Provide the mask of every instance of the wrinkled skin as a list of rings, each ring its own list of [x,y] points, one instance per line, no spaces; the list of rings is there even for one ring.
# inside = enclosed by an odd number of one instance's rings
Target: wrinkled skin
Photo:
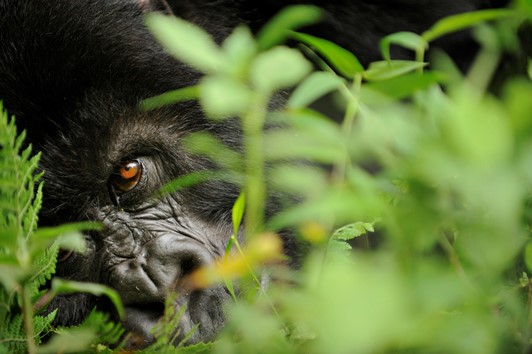
[[[0,97],[9,111],[16,116],[19,128],[27,130],[29,142],[43,153],[40,168],[45,171],[44,200],[40,223],[44,226],[82,220],[100,221],[103,225],[102,231],[85,232],[87,253],[60,257],[56,275],[64,278],[105,284],[117,290],[126,306],[125,328],[141,336],[141,346],[153,340],[149,330],[161,317],[165,298],[169,290],[178,290],[177,306],[188,305],[181,322],[179,339],[196,324],[201,325],[189,341],[212,340],[224,324],[222,305],[229,297],[225,287],[191,291],[182,285],[184,277],[199,266],[210,264],[223,253],[231,232],[230,212],[239,188],[228,183],[213,181],[157,198],[154,193],[167,182],[191,172],[209,169],[213,163],[188,153],[182,146],[183,137],[194,131],[210,131],[231,147],[238,149],[240,145],[240,129],[234,120],[219,125],[206,120],[195,103],[186,103],[148,112],[137,109],[140,100],[174,89],[194,84],[199,79],[199,74],[170,57],[155,41],[145,27],[143,17],[150,11],[170,12],[165,3],[146,0],[0,0]],[[377,59],[377,40],[383,35],[400,30],[422,30],[438,18],[451,13],[470,10],[482,5],[483,1],[454,1],[449,6],[439,1],[366,1],[326,2],[328,17],[323,25],[312,27],[309,31],[333,39],[357,52],[364,62]],[[246,22],[255,30],[285,2],[271,1],[178,1],[169,1],[174,13],[202,26],[219,40],[223,39],[238,22]],[[94,307],[113,312],[106,300],[85,294],[55,297],[49,308],[59,308],[55,324],[72,325],[80,323]],[[112,182],[118,168],[129,162],[142,170],[134,187],[123,193]],[[293,257],[298,253],[293,240],[285,236],[285,252]],[[267,208],[269,214],[275,213],[277,206],[271,201]]]

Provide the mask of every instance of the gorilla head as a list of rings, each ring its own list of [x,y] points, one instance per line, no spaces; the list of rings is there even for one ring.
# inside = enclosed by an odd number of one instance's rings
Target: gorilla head
[[[239,188],[228,183],[212,181],[157,198],[155,193],[169,181],[192,172],[212,168],[212,162],[187,153],[182,144],[183,138],[194,131],[209,131],[231,147],[239,149],[241,130],[234,120],[215,125],[204,117],[195,103],[180,104],[150,112],[143,112],[137,108],[140,100],[168,91],[193,84],[200,78],[198,73],[172,59],[154,40],[145,27],[142,15],[150,11],[168,11],[167,3],[147,0],[2,0],[0,4],[0,97],[9,111],[16,116],[19,128],[27,130],[29,142],[43,153],[40,167],[44,172],[44,201],[40,222],[41,226],[81,220],[94,220],[103,223],[103,230],[85,233],[88,252],[81,254],[64,254],[59,260],[57,275],[64,278],[107,284],[118,291],[126,307],[125,327],[150,341],[150,328],[162,317],[165,298],[169,290],[176,289],[180,295],[175,306],[187,305],[187,309],[181,320],[179,341],[194,325],[201,324],[190,341],[211,340],[225,322],[221,306],[229,296],[224,286],[190,292],[181,286],[183,278],[199,266],[211,263],[223,253],[232,230],[230,213]],[[399,30],[426,29],[431,21],[450,13],[473,9],[480,1],[457,1],[448,6],[438,1],[353,1],[325,3],[329,16],[325,25],[311,29],[350,47],[366,61],[376,59],[377,41],[380,36]],[[254,29],[285,2],[199,1],[173,0],[170,4],[174,13],[202,26],[219,40],[226,36],[236,23],[244,20]],[[80,323],[94,307],[106,309],[108,305],[102,300],[86,294],[55,297],[50,308],[59,308],[55,324],[70,325]],[[296,252],[288,237],[284,244],[288,254]],[[350,28],[344,29],[344,20],[350,20]]]
[[[239,127],[231,122],[220,126],[205,120],[196,104],[185,104],[146,113],[137,109],[139,100],[193,83],[200,77],[197,73],[173,60],[152,38],[144,26],[143,14],[159,7],[146,1],[130,1],[14,0],[0,3],[0,96],[8,110],[17,117],[18,126],[27,130],[29,140],[43,155],[39,166],[44,172],[44,201],[40,221],[41,226],[80,220],[94,220],[103,223],[103,231],[85,233],[87,253],[63,254],[58,264],[57,275],[64,278],[107,284],[119,292],[127,311],[125,327],[150,340],[150,330],[162,316],[165,298],[170,288],[180,292],[176,306],[187,305],[187,310],[181,321],[181,336],[201,322],[191,341],[212,339],[223,323],[222,304],[228,297],[226,289],[221,287],[191,292],[184,291],[179,283],[190,272],[222,255],[232,231],[230,211],[239,189],[227,183],[210,182],[158,198],[153,196],[165,183],[188,173],[209,168],[209,162],[188,154],[182,147],[182,138],[192,131],[208,130],[233,146],[239,145]],[[59,325],[77,325],[95,306],[106,310],[104,300],[83,294],[56,297],[50,307],[59,309],[55,322]],[[217,23],[214,33],[220,37],[226,32],[223,23]]]

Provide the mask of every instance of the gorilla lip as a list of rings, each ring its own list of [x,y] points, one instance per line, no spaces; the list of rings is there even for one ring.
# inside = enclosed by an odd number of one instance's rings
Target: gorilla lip
[[[152,303],[148,304],[139,304],[135,306],[125,306],[126,316],[124,321],[124,325],[126,328],[135,339],[127,342],[125,346],[129,349],[137,348],[148,345],[154,340],[154,336],[150,329],[156,326],[158,322],[162,317],[164,313],[164,304],[160,303]]]
[[[213,340],[219,329],[213,324],[226,321],[222,309],[224,302],[229,299],[229,295],[224,287],[214,287],[208,289],[191,292],[178,291],[178,296],[172,305],[175,310],[174,314],[179,322],[172,335],[174,345],[178,345],[187,337],[187,343],[197,342],[199,338],[203,340]],[[126,317],[122,322],[126,330],[126,349],[140,349],[149,345],[154,342],[156,329],[162,320],[175,320],[165,318],[165,304],[160,302],[142,303],[125,305]]]

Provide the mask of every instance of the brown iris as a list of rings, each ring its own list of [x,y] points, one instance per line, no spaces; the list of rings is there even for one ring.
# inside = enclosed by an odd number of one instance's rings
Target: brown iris
[[[136,187],[142,175],[142,166],[140,162],[136,160],[129,160],[131,161],[126,161],[117,166],[114,171],[110,178],[110,183],[114,188],[116,192],[121,193],[127,192],[131,190]]]

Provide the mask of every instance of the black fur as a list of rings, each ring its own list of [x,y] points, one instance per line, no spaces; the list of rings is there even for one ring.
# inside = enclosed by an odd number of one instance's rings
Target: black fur
[[[104,230],[85,234],[89,252],[72,256],[58,264],[58,275],[70,279],[104,283],[118,290],[127,308],[126,328],[139,334],[147,341],[152,340],[148,330],[160,318],[166,292],[196,266],[211,262],[222,254],[231,231],[230,210],[239,190],[229,183],[212,182],[177,192],[161,199],[152,198],[154,192],[168,181],[191,172],[209,168],[209,162],[191,155],[182,148],[181,140],[190,132],[207,130],[217,135],[230,146],[239,147],[239,128],[233,120],[223,124],[214,124],[204,118],[196,103],[187,103],[149,112],[137,110],[139,100],[194,83],[200,78],[198,73],[173,59],[157,44],[144,26],[143,15],[151,11],[170,11],[165,2],[141,0],[0,0],[0,96],[9,112],[16,115],[19,128],[27,130],[29,141],[43,153],[40,168],[45,171],[44,202],[40,226],[80,220],[96,220],[104,223]],[[331,2],[314,2],[326,8],[326,21],[307,30],[331,39],[355,52],[365,63],[378,58],[377,42],[381,36],[400,30],[422,31],[441,16],[488,6],[484,1],[398,0],[344,0]],[[287,1],[182,1],[169,1],[173,13],[201,25],[220,41],[238,23],[245,22],[256,30]],[[201,324],[191,341],[212,340],[223,325],[222,303],[228,298],[226,289],[219,287],[181,295],[176,306],[187,302],[188,310],[181,321],[182,335],[196,324]],[[59,308],[56,325],[78,324],[94,306],[107,307],[101,300],[85,294],[57,297],[50,306]],[[109,178],[118,164],[129,159],[139,161],[144,169],[138,187],[116,199],[109,187]],[[441,45],[454,48],[464,43],[464,35],[457,35]],[[295,255],[294,245],[287,240],[288,254]]]

